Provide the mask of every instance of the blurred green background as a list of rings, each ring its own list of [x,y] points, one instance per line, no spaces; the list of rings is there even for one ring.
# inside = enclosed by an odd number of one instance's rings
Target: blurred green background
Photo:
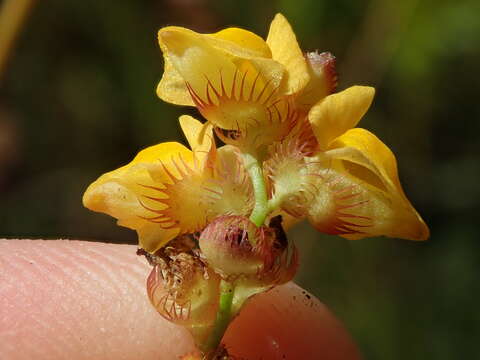
[[[480,293],[477,278],[480,268],[479,215],[480,186],[479,135],[480,131],[480,78],[478,71],[480,60],[480,2],[476,0],[451,1],[391,0],[285,0],[262,2],[257,0],[229,1],[186,0],[85,0],[79,1],[43,0],[37,2],[24,25],[0,81],[0,235],[10,237],[58,237],[136,243],[134,232],[116,226],[112,218],[87,211],[81,204],[81,196],[87,185],[101,174],[126,163],[143,147],[167,140],[182,139],[176,119],[181,114],[193,111],[164,103],[156,97],[154,89],[161,76],[163,63],[156,39],[156,30],[165,25],[182,25],[204,33],[235,25],[265,36],[274,13],[281,11],[290,21],[304,50],[330,51],[336,55],[341,89],[354,84],[368,84],[378,88],[374,104],[360,125],[377,134],[396,154],[403,184],[409,197],[431,228],[431,240],[421,243],[382,238],[350,242],[340,238],[322,235],[302,224],[291,232],[301,250],[302,262],[297,281],[325,302],[344,323],[358,343],[367,359],[464,359],[476,357],[480,328],[480,315],[476,307]]]

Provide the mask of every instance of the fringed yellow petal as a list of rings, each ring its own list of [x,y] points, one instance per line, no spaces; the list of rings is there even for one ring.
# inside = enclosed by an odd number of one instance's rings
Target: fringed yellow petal
[[[191,152],[181,144],[173,142],[159,144],[140,151],[134,159],[128,164],[120,168],[102,175],[94,182],[89,186],[83,197],[84,206],[94,211],[103,212],[115,217],[126,224],[132,223],[136,224],[142,220],[138,217],[145,215],[145,210],[140,204],[138,198],[141,194],[145,194],[149,195],[149,190],[144,185],[152,186],[154,181],[160,182],[164,181],[168,178],[162,165],[171,161],[172,156],[183,156],[188,162],[192,160]],[[175,168],[171,171],[177,173]]]
[[[300,218],[305,215],[305,209],[306,199],[303,193],[304,186],[307,182],[305,177],[308,172],[308,167],[301,152],[295,150],[291,151],[294,147],[287,142],[283,142],[280,144],[276,144],[271,158],[264,163],[264,172],[268,180],[269,192],[271,193],[270,206],[273,209],[280,208],[295,217]]]
[[[177,79],[177,75],[181,76],[194,103],[204,117],[214,126],[217,133],[224,142],[254,151],[258,147],[281,139],[295,124],[296,115],[292,100],[282,96],[281,85],[285,70],[283,65],[270,58],[270,50],[262,39],[247,31],[233,28],[224,30],[215,34],[199,34],[180,27],[167,27],[159,31],[159,40],[166,57],[166,66],[170,63],[176,71],[171,78]],[[184,91],[183,85],[179,84],[171,94],[175,95],[179,91]],[[159,85],[168,85],[166,80]]]
[[[156,187],[157,195],[147,198],[158,202],[156,206],[148,207],[156,215],[151,219],[166,228],[179,228],[181,234],[192,233],[202,230],[206,225],[216,217],[223,214],[248,214],[254,206],[251,197],[251,186],[245,174],[242,164],[228,156],[224,149],[219,149],[218,154],[212,167],[204,169],[197,166],[178,162],[174,164],[179,172],[179,176],[169,175],[169,181],[164,181],[163,188]]]
[[[181,27],[167,27],[160,30],[158,35],[161,48],[164,53],[166,53],[173,66],[181,76],[192,94],[192,98],[196,105],[203,102],[211,102],[218,101],[215,97],[215,91],[222,88],[231,89],[234,75],[236,72],[236,67],[228,58],[224,52],[212,46],[205,36]]]
[[[308,217],[315,227],[321,231],[333,234],[338,234],[350,239],[357,239],[369,236],[377,236],[381,235],[416,240],[426,240],[429,236],[429,229],[405,196],[399,182],[395,157],[389,149],[374,135],[363,129],[352,129],[332,143],[331,149],[317,158],[319,162],[323,162],[323,170],[318,173],[319,181],[315,186],[318,190],[316,195],[310,206]]]
[[[279,97],[279,87],[284,71],[283,66],[272,60],[263,58],[245,59],[237,58],[233,60],[237,68],[231,91],[218,90],[218,104],[202,104],[199,108],[202,114],[215,125],[217,134],[225,143],[253,150],[262,145],[271,143],[282,138],[295,124],[296,114],[289,98],[285,97]]]
[[[267,119],[269,107],[273,106],[277,98],[278,87],[281,81],[283,73],[283,67],[272,60],[259,58],[250,60],[239,58],[232,59],[236,67],[235,73],[227,76],[232,75],[232,82],[230,87],[221,85],[216,88],[210,85],[209,90],[210,95],[207,101],[204,101],[199,97],[197,106],[202,114],[206,118],[215,125],[223,129],[234,130],[243,130],[250,125],[256,127],[267,124],[271,126],[271,121]]]
[[[226,145],[218,149],[215,180],[216,187],[211,189],[211,196],[216,200],[212,204],[212,211],[218,215],[239,215],[246,216],[250,214],[253,208],[254,203],[252,186],[243,164],[239,156],[238,151],[234,146]]]
[[[283,75],[283,67],[271,59],[272,54],[266,42],[258,36],[246,30],[235,28],[228,28],[213,34],[199,34],[187,29],[179,27],[168,27],[159,30],[159,43],[164,55],[165,69],[164,74],[157,88],[157,95],[165,101],[180,105],[197,105],[196,100],[208,102],[207,91],[207,80],[211,81],[210,96],[215,97],[215,90],[220,92],[223,85],[226,90],[231,90],[231,83],[234,82],[235,70],[230,61],[236,62],[248,59],[260,63],[255,71],[251,72],[246,80],[245,86],[251,85],[257,73],[262,72],[262,77],[271,78],[271,86],[277,88]],[[192,98],[191,94],[192,90],[199,98]],[[235,74],[241,76],[244,74]]]
[[[170,180],[170,175],[179,176],[179,170],[172,164],[172,160],[181,158],[187,163],[193,163],[192,152],[179,143],[170,142],[156,145],[142,151],[127,165],[103,175],[90,185],[83,196],[84,206],[94,211],[105,213],[118,219],[118,224],[136,230],[139,236],[139,245],[148,251],[153,252],[170,240],[180,231],[176,226],[165,227],[155,221],[156,214],[153,210],[165,209],[166,205],[159,202],[159,189],[163,189]],[[171,223],[165,224],[162,225],[173,225]]]
[[[264,174],[267,180],[267,188],[270,195],[269,204],[269,209],[281,209],[280,215],[288,214],[298,220],[304,218],[307,212],[307,208],[312,197],[311,194],[316,192],[315,184],[316,176],[316,166],[311,167],[309,160],[314,154],[317,147],[316,140],[310,128],[310,125],[305,118],[301,123],[289,133],[288,137],[269,148],[269,158],[263,164]],[[287,224],[290,219],[284,219]]]
[[[320,147],[323,150],[327,149],[330,143],[336,138],[357,125],[370,106],[374,96],[375,91],[373,87],[359,86],[353,86],[339,93],[333,94],[328,96],[312,107],[308,115],[308,117]]]
[[[271,23],[269,33],[266,41],[272,52],[272,58],[285,66],[288,75],[284,78],[285,84],[285,94],[291,94],[296,93],[303,89],[308,82],[310,78],[305,58],[299,46],[295,35],[289,23],[283,15],[277,14]]]
[[[215,200],[211,195],[212,181],[209,173],[185,165],[179,178],[171,176],[170,183],[165,183],[165,189],[159,189],[155,198],[158,202],[157,206],[151,208],[155,215],[153,219],[167,228],[174,227],[178,227],[181,233],[193,233],[199,231],[206,225],[209,220],[216,215],[211,209]]]
[[[274,100],[280,93],[280,86],[285,73],[285,69],[283,65],[273,60],[266,58],[254,58],[248,59],[248,61],[239,58],[233,60],[237,65],[241,72],[245,71],[250,68],[249,72],[253,75],[261,74],[260,75],[254,88],[253,98],[262,101],[264,100],[273,93],[271,100]],[[253,82],[250,82],[251,85]]]
[[[246,58],[256,57],[271,58],[272,56],[271,50],[263,39],[257,35],[249,31],[238,28],[227,28],[216,33],[205,35],[210,38],[209,40],[213,46],[234,56]]]

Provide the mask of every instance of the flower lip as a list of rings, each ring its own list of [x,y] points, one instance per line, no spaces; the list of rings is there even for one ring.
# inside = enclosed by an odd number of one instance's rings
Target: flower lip
[[[273,142],[281,140],[295,125],[296,116],[293,95],[301,91],[310,78],[306,61],[299,47],[291,27],[282,15],[277,15],[273,22],[266,42],[248,31],[232,28],[213,34],[201,34],[179,27],[169,27],[159,30],[159,40],[165,59],[165,68],[169,75],[162,78],[161,96],[167,97],[166,86],[170,83],[171,90],[177,94],[184,89],[190,96],[191,101],[205,118],[216,127],[227,130],[238,130],[233,139],[230,135],[222,137],[221,130],[219,136],[228,144],[233,144],[253,152],[261,145],[269,145]],[[182,95],[179,103],[189,102]],[[246,51],[240,50],[244,46]]]
[[[270,80],[265,80],[259,71],[248,86],[246,78],[250,76],[247,68],[243,73],[236,70],[232,76],[231,87],[226,87],[223,72],[219,71],[217,83],[217,88],[213,83],[212,79],[206,78],[205,95],[203,99],[187,81],[186,85],[193,101],[203,116],[215,126],[215,131],[222,141],[228,144],[234,144],[241,147],[256,147],[263,144],[268,144],[281,139],[297,124],[299,114],[296,109],[292,98],[285,96],[278,96],[278,87],[274,87]]]
[[[231,74],[230,85],[226,85],[227,81],[226,76],[223,71],[219,68],[217,79],[211,79],[205,75],[205,82],[204,97],[201,96],[187,80],[186,83],[187,88],[195,104],[204,117],[215,125],[227,129],[232,129],[246,123],[252,122],[257,124],[265,122],[266,112],[271,113],[279,99],[275,96],[278,92],[278,88],[273,85],[271,79],[264,79],[260,71],[253,69],[256,73],[254,76],[250,70],[241,71],[237,69]]]
[[[160,31],[159,34],[159,38],[168,46],[174,45],[172,43],[175,39],[175,32],[167,30],[163,31]]]

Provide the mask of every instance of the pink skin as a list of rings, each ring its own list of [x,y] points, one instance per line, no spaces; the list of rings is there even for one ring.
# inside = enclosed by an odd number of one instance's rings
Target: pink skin
[[[145,281],[150,269],[142,257],[135,256],[135,246],[63,240],[50,241],[34,240],[0,240],[0,358],[13,360],[30,359],[178,359],[182,355],[194,350],[194,346],[188,333],[182,328],[172,324],[160,317],[148,302],[145,287]],[[225,337],[226,345],[232,353],[246,359],[300,359],[349,360],[360,359],[359,352],[344,328],[321,303],[294,284],[288,284],[253,298],[232,325]]]

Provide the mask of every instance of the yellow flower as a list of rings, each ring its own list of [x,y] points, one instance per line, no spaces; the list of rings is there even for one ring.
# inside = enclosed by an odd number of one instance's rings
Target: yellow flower
[[[331,92],[335,86],[335,74],[323,71],[324,66],[332,61],[325,56],[313,55],[306,60],[299,46],[290,25],[282,15],[278,14],[272,22],[266,41],[246,30],[235,28],[229,28],[213,34],[200,34],[181,27],[167,27],[159,30],[159,42],[164,55],[165,71],[157,89],[158,96],[164,100],[175,104],[196,106],[204,117],[213,125],[218,136],[227,144],[234,144],[247,151],[254,151],[259,147],[283,139],[297,124],[304,114],[305,102],[314,102]]]
[[[201,231],[218,216],[247,216],[267,212],[261,219],[261,223],[280,213],[297,219],[308,218],[318,230],[352,239],[381,235],[421,240],[429,236],[428,228],[406,197],[399,182],[395,157],[385,144],[368,131],[355,127],[371,105],[375,89],[358,85],[333,95],[336,85],[335,60],[331,54],[312,52],[304,55],[287,20],[279,13],[273,20],[266,40],[248,31],[237,28],[229,28],[213,34],[200,34],[181,27],[167,27],[159,30],[159,40],[165,62],[165,71],[156,91],[159,97],[173,104],[195,106],[208,121],[204,124],[188,116],[181,116],[180,123],[192,150],[174,142],[160,144],[143,150],[127,165],[103,175],[88,188],[84,196],[84,203],[89,209],[106,213],[118,219],[118,224],[137,230],[141,247],[152,253],[177,236]],[[252,163],[246,163],[245,153],[261,166],[254,176],[250,170]],[[213,139],[213,130],[227,145],[216,149]],[[257,197],[266,190],[263,204]]]
[[[295,134],[276,148],[276,154],[264,165],[272,183],[272,197],[270,201],[296,217],[307,217],[318,230],[330,234],[337,234],[349,239],[357,239],[369,236],[383,235],[415,240],[426,240],[429,236],[429,229],[405,196],[398,177],[396,160],[391,150],[374,135],[365,129],[354,128],[368,109],[373,99],[374,89],[370,87],[354,86],[341,92],[327,96],[312,107],[307,116],[311,127],[306,130],[314,133],[314,139],[303,134]],[[317,149],[312,153],[309,149],[313,147]]]
[[[116,217],[119,225],[137,230],[141,251],[154,267],[148,279],[147,290],[151,302],[162,316],[189,329],[200,349],[213,355],[228,324],[250,296],[292,279],[297,269],[298,258],[295,246],[286,236],[284,228],[306,217],[320,232],[339,235],[351,239],[382,235],[417,240],[428,239],[429,229],[404,194],[398,176],[395,157],[388,147],[369,131],[356,127],[371,105],[375,90],[370,87],[356,85],[336,94],[335,58],[329,53],[302,53],[288,21],[279,13],[273,20],[266,40],[244,29],[230,28],[211,34],[200,34],[181,27],[167,27],[159,30],[159,40],[165,62],[165,71],[157,89],[159,97],[173,104],[195,106],[207,120],[204,124],[189,116],[180,116],[180,124],[191,149],[175,142],[162,143],[143,150],[127,165],[103,175],[89,186],[82,199],[86,207]],[[226,145],[217,149],[213,137],[215,133]]]
[[[188,116],[182,116],[179,121],[193,151],[176,142],[161,143],[141,151],[129,164],[103,175],[89,186],[83,197],[83,203],[89,209],[108,214],[118,219],[118,224],[136,230],[139,236],[139,243],[141,247],[152,253],[178,235],[200,231],[206,226],[207,222],[219,215],[248,215],[252,207],[251,188],[243,168],[237,157],[235,149],[229,146],[225,146],[217,150],[214,145],[211,127],[205,129],[201,123]]]

